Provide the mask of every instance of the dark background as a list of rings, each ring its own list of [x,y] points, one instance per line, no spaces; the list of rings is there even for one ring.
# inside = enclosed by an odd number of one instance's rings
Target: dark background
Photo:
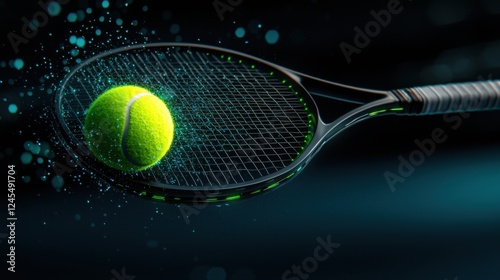
[[[245,52],[296,70],[345,84],[376,89],[393,89],[402,87],[500,78],[500,3],[493,0],[469,1],[461,0],[401,1],[403,10],[348,64],[338,46],[342,42],[353,44],[355,26],[363,28],[372,18],[369,11],[384,9],[389,1],[275,1],[268,3],[245,0],[220,20],[211,1],[128,1],[110,1],[109,8],[103,8],[102,1],[75,1],[60,6],[60,11],[15,53],[7,37],[10,32],[21,34],[23,16],[29,19],[42,8],[34,1],[0,1],[0,81],[1,91],[0,109],[2,141],[0,156],[3,165],[15,164],[17,173],[16,275],[9,273],[5,279],[123,279],[122,270],[136,279],[280,279],[284,271],[312,256],[319,237],[341,244],[326,261],[320,262],[308,279],[500,279],[500,112],[471,113],[455,131],[443,116],[374,118],[349,129],[330,142],[297,178],[285,186],[267,194],[228,204],[207,206],[186,223],[176,205],[154,203],[126,195],[92,178],[88,172],[78,167],[64,174],[62,183],[51,168],[54,163],[66,163],[68,156],[54,136],[50,107],[53,94],[68,68],[101,51],[132,43],[175,41],[210,44]],[[392,192],[383,176],[386,171],[397,173],[400,155],[406,158],[416,147],[413,140],[429,138],[434,128],[442,128],[449,138]],[[0,229],[2,275],[6,272],[7,228]],[[265,34],[270,29],[277,30],[280,36],[276,44],[266,43]],[[79,47],[69,42],[72,35],[85,39],[85,46]],[[239,39],[234,32],[239,26],[246,29],[245,37]],[[74,22],[68,22],[68,14],[80,12],[80,17]],[[6,224],[6,199],[4,195],[2,222]],[[22,69],[15,69],[15,59],[23,59]]]

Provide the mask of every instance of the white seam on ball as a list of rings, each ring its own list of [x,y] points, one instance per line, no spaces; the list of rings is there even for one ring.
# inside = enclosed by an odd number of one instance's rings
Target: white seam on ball
[[[138,99],[142,97],[151,94],[147,92],[143,92],[135,95],[131,98],[127,104],[126,108],[125,117],[125,122],[121,144],[122,151],[126,160],[133,164],[138,166],[142,166],[144,164],[141,164],[132,159],[128,153],[127,149],[126,148],[126,139],[128,134],[130,122],[130,111],[131,107]]]

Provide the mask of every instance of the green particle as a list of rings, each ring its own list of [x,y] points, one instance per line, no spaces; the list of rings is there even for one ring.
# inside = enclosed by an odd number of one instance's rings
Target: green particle
[[[67,17],[68,22],[76,22],[77,18],[78,18],[76,13],[69,13]]]
[[[49,3],[47,7],[47,11],[50,16],[56,16],[60,14],[61,10],[61,5],[57,2],[53,1]]]
[[[265,35],[265,39],[268,44],[275,44],[277,43],[279,39],[279,35],[278,31],[274,30],[269,30]]]
[[[163,200],[166,198],[164,196],[154,195],[150,198],[157,200]]]
[[[14,60],[14,64],[13,64],[15,69],[20,70],[24,67],[24,61],[20,58],[18,58]]]
[[[242,196],[238,195],[233,195],[235,196],[230,196],[225,199],[227,201],[236,200],[240,198]]]
[[[244,28],[242,27],[240,27],[236,29],[235,33],[236,37],[241,38],[243,38],[245,36],[246,32]]]
[[[212,202],[217,201],[217,198],[207,198],[207,202],[208,201]]]
[[[103,4],[101,4],[104,9],[105,9],[109,8],[110,4],[109,1],[106,0],[101,3]]]
[[[17,113],[18,109],[18,108],[16,104],[10,104],[8,107],[8,109],[9,113],[13,114]]]
[[[255,65],[251,65],[251,68],[254,69],[255,67]]]
[[[227,59],[228,61],[232,61],[230,60],[232,59],[230,55]]]
[[[296,173],[292,173],[285,178],[286,179],[288,179],[294,176],[295,174]]]

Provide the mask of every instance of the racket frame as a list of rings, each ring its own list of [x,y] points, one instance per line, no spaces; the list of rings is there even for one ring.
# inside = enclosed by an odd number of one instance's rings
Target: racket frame
[[[403,102],[398,96],[391,91],[374,90],[350,86],[329,81],[291,70],[257,57],[236,51],[218,47],[194,43],[148,43],[117,48],[97,55],[83,62],[71,71],[62,82],[60,88],[55,95],[54,107],[55,130],[65,149],[73,153],[77,150],[82,143],[72,144],[75,139],[70,139],[72,134],[64,124],[60,105],[63,90],[73,74],[93,61],[121,52],[145,48],[161,48],[172,47],[193,48],[232,55],[260,64],[278,71],[294,83],[294,90],[299,90],[310,110],[315,116],[316,129],[312,139],[306,148],[291,164],[271,174],[252,180],[237,184],[214,186],[177,186],[151,181],[133,179],[122,182],[116,178],[110,178],[109,174],[103,174],[95,165],[101,164],[87,154],[81,155],[86,159],[79,161],[102,177],[107,183],[124,191],[144,198],[162,202],[185,203],[204,203],[209,202],[220,203],[250,197],[276,189],[296,177],[329,140],[345,129],[368,118],[391,114],[404,114],[409,111],[408,104]],[[330,123],[326,123],[321,119],[316,102],[313,96],[322,96],[359,105],[356,109],[349,111]]]

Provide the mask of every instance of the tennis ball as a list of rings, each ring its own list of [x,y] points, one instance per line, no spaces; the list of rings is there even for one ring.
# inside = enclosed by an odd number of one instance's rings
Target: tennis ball
[[[168,151],[172,143],[174,132],[174,124],[170,113],[164,102],[146,89],[136,86],[125,85],[112,88],[101,94],[91,105],[85,117],[84,130],[84,138],[92,154],[100,161],[110,167],[123,171],[133,172],[146,169],[156,164]]]

